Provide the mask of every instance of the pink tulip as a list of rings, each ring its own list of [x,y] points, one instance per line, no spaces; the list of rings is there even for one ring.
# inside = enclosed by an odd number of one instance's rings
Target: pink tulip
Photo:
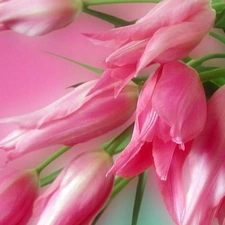
[[[29,152],[34,151],[49,146],[60,144],[70,146],[89,140],[102,135],[124,124],[131,117],[135,110],[138,92],[136,85],[129,83],[116,98],[113,97],[114,89],[114,84],[98,90],[98,92],[88,95],[87,94],[95,85],[97,81],[93,80],[81,85],[57,101],[38,111],[29,114],[11,118],[0,119],[0,123],[15,123],[20,127],[10,134],[0,142],[0,149],[6,150],[8,159],[11,160]]]
[[[204,128],[206,117],[206,101],[203,87],[196,71],[181,62],[170,62],[160,67],[146,82],[141,92],[138,100],[137,107],[134,131],[131,141],[125,149],[120,155],[116,161],[110,172],[124,177],[128,177],[139,174],[149,167],[152,163],[152,154],[154,159],[154,163],[158,174],[162,179],[166,179],[170,165],[176,146],[179,145],[181,149],[184,149],[186,143],[196,137]]]
[[[117,49],[106,59],[107,67],[114,69],[123,67],[130,72],[125,74],[123,72],[114,74],[111,70],[111,74],[106,70],[96,89],[109,83],[106,79],[110,76],[120,80],[117,89],[117,93],[131,79],[138,74],[140,70],[153,63],[158,63],[163,64],[172,61],[179,60],[187,56],[200,42],[203,38],[210,30],[213,25],[215,17],[215,12],[210,5],[211,0],[164,0],[156,5],[147,15],[137,21],[135,24],[120,28],[116,28],[105,32],[94,34],[84,34],[96,43],[112,45]]]
[[[90,225],[97,214],[102,208],[110,196],[113,186],[114,178],[112,175],[106,176],[107,171],[112,165],[112,158],[102,150],[98,150],[94,151],[89,151],[81,154],[74,158],[68,166],[66,166],[57,178],[52,184],[45,194],[39,197],[35,203],[34,210],[34,216],[41,216],[38,225],[73,225]]]
[[[66,26],[72,22],[76,16],[82,9],[82,0],[27,0],[9,0],[5,1],[0,1],[0,30],[10,30],[30,36],[42,35],[50,32],[54,30],[62,28]]]
[[[38,176],[35,170],[29,170],[27,171],[18,171],[12,172],[6,175],[0,179],[0,224],[3,225],[26,225],[31,216],[32,212],[33,204],[36,198],[39,184]]]
[[[224,206],[225,190],[225,140],[224,136],[225,132],[225,110],[224,106],[225,92],[225,85],[213,95],[208,104],[208,115],[205,128],[193,142],[193,143],[190,147],[190,152],[188,156],[184,152],[180,151],[179,156],[178,155],[174,157],[172,162],[167,181],[160,181],[160,185],[162,189],[162,193],[168,208],[177,225],[188,225],[192,224],[197,225],[212,225],[217,216],[219,219],[219,224],[223,225],[225,220]]]

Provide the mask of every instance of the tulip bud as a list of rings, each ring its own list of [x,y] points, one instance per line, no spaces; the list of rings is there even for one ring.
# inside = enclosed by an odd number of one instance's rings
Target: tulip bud
[[[39,184],[38,176],[35,170],[29,170],[25,171],[15,171],[8,174],[0,179],[0,212],[1,210],[0,219],[0,225],[26,225],[32,213],[33,204],[36,198]]]
[[[0,149],[6,150],[8,159],[11,160],[31,151],[50,146],[60,144],[68,146],[72,146],[79,143],[84,142],[104,134],[124,124],[133,114],[136,108],[136,104],[138,93],[138,87],[134,84],[128,84],[120,93],[117,98],[114,98],[114,84],[103,88],[92,94],[88,94],[91,89],[95,86],[97,81],[96,81],[91,81],[79,86],[62,98],[48,106],[38,111],[25,115],[11,118],[1,119],[0,123],[15,123],[19,125],[19,128],[17,129],[0,142]]]
[[[112,165],[112,158],[102,150],[83,152],[73,159],[69,165],[64,168],[60,174],[45,193],[36,200],[34,207],[34,216],[41,216],[38,225],[69,225],[73,224],[80,225],[90,225],[94,218],[102,208],[108,199],[111,193],[113,187],[114,177],[110,175],[106,177],[106,173]]]
[[[82,7],[82,0],[27,0],[11,0],[0,2],[0,30],[7,30],[9,29],[19,33],[25,34],[29,36],[43,35],[57,29],[63,28],[72,22],[77,14],[81,11]]]

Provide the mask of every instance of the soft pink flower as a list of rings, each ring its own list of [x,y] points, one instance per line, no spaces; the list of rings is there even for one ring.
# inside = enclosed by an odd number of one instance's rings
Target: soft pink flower
[[[156,5],[147,15],[137,21],[135,24],[120,28],[116,28],[105,32],[94,34],[84,34],[93,40],[93,42],[103,44],[116,46],[116,50],[106,59],[107,67],[112,69],[124,67],[130,72],[126,73],[111,73],[106,70],[96,89],[109,83],[106,78],[110,76],[120,80],[117,88],[117,92],[142,69],[153,63],[158,63],[162,64],[184,58],[196,47],[203,38],[209,31],[213,25],[215,17],[215,12],[210,5],[211,0],[164,0]]]
[[[223,225],[225,220],[224,208],[225,188],[225,140],[224,136],[225,132],[225,110],[224,106],[225,92],[225,85],[213,95],[208,104],[208,114],[205,128],[193,142],[193,143],[190,147],[190,152],[188,156],[184,152],[180,151],[179,155],[174,156],[168,176],[169,179],[165,181],[159,181],[162,192],[166,204],[177,225],[212,225],[215,218],[219,217],[219,224]]]
[[[38,225],[54,224],[55,225],[69,225],[73,224],[80,225],[90,225],[94,218],[104,205],[108,199],[111,193],[113,187],[114,179],[113,175],[106,176],[107,171],[112,165],[112,158],[102,150],[98,150],[94,151],[90,151],[82,153],[73,159],[70,164],[63,169],[63,170],[47,191],[40,197],[36,200],[34,207],[34,216],[41,216]]]
[[[7,30],[9,29],[19,33],[25,34],[30,36],[41,35],[48,33],[54,30],[62,28],[66,26],[72,22],[76,16],[82,9],[82,0],[27,0],[9,0],[5,1],[0,1],[0,30]]]
[[[131,141],[125,149],[120,155],[116,161],[110,172],[125,177],[136,175],[148,168],[152,163],[152,153],[157,172],[162,179],[166,179],[167,175],[176,145],[183,149],[186,148],[184,144],[197,136],[204,128],[206,117],[206,101],[203,87],[196,71],[183,63],[179,62],[170,62],[160,67],[146,82],[141,92],[138,100],[137,107],[134,131]]]
[[[114,84],[101,89],[95,93],[88,95],[87,94],[96,84],[97,80],[93,80],[81,85],[57,101],[38,111],[29,114],[11,118],[0,119],[0,123],[16,123],[19,127],[0,142],[0,149],[6,150],[8,159],[13,159],[29,152],[34,151],[49,146],[59,144],[70,146],[89,140],[102,135],[124,124],[131,117],[135,110],[138,93],[137,86],[131,83],[126,86],[116,98],[113,97],[114,89]]]
[[[12,172],[6,175],[0,179],[0,224],[3,225],[26,225],[31,216],[32,212],[33,204],[37,196],[38,189],[39,185],[39,181],[38,176],[35,170],[28,170],[26,171],[18,171]]]

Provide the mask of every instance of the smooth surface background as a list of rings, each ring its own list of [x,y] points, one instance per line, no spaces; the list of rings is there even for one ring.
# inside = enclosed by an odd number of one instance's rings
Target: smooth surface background
[[[85,38],[81,33],[95,32],[112,28],[110,24],[85,14],[81,13],[76,20],[70,26],[41,37],[28,37],[9,31],[0,33],[0,47],[1,51],[0,70],[0,118],[12,116],[27,113],[38,109],[48,104],[67,93],[69,91],[68,87],[76,83],[97,77],[97,75],[72,63],[48,54],[45,52],[50,52],[62,55],[87,64],[104,69],[104,59],[112,50],[93,45],[90,41]],[[154,175],[154,171],[150,171],[150,174],[142,206],[138,225],[172,225],[174,224],[168,214],[158,191]],[[132,207],[134,199],[136,180],[134,180],[113,202],[107,211],[99,221],[98,225],[126,225],[131,224],[132,211]],[[135,19],[149,11],[152,4],[140,4],[126,4],[102,6],[97,8],[105,12],[109,12],[130,20]],[[8,169],[19,168],[24,169],[33,167],[39,163],[59,147],[60,146],[44,149],[25,156],[20,159],[15,161],[0,171],[3,175]],[[46,170],[46,174],[68,162],[70,157],[83,149],[93,148],[97,142],[90,142],[92,143],[78,145],[74,150],[65,154]],[[225,48],[218,47],[209,36],[192,55],[196,57],[202,54],[213,51],[222,52]],[[16,127],[13,125],[6,125],[0,124],[0,138],[3,137]],[[0,164],[4,166],[5,154],[1,152]]]

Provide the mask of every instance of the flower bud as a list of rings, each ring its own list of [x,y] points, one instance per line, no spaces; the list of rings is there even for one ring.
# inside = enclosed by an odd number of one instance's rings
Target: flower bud
[[[72,146],[79,143],[84,142],[104,134],[124,124],[133,114],[136,108],[136,104],[138,92],[137,86],[130,83],[121,91],[117,98],[114,98],[114,85],[112,84],[99,90],[91,94],[88,94],[92,88],[96,85],[96,79],[79,86],[62,98],[48,106],[38,111],[25,115],[11,118],[1,119],[0,123],[15,123],[19,125],[19,128],[17,129],[0,142],[0,149],[6,150],[8,159],[11,160],[32,151],[49,146],[60,144],[68,146]]]
[[[11,0],[0,2],[0,30],[7,30],[9,29],[19,33],[25,34],[29,36],[43,35],[57,29],[63,28],[72,22],[77,14],[81,11],[82,7],[82,0],[27,0]]]
[[[28,170],[26,171],[15,171],[8,174],[0,179],[0,212],[1,210],[0,219],[0,224],[3,225],[26,225],[31,216],[32,212],[33,204],[36,198],[39,184],[38,176],[35,170]]]
[[[113,187],[114,177],[110,175],[106,177],[106,173],[112,165],[112,158],[102,150],[83,152],[73,159],[69,165],[64,168],[60,174],[45,193],[36,200],[34,207],[34,216],[41,216],[37,225],[69,225],[73,224],[80,225],[90,225],[94,218],[102,208],[108,199],[111,193]]]

